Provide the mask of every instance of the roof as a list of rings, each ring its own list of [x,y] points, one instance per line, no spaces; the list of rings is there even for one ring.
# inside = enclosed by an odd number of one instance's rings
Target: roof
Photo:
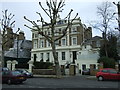
[[[21,48],[24,49],[32,49],[32,41],[28,40],[14,40],[14,44],[13,48],[16,49],[17,49],[17,46],[20,50]],[[18,47],[17,45],[18,43]]]
[[[5,52],[5,56],[8,57],[21,58],[30,58],[31,56],[31,52],[30,52],[32,48],[32,42],[29,40],[18,40],[20,41],[15,40],[14,43],[13,49],[12,47],[10,50]],[[17,46],[17,44],[18,44],[18,45]]]
[[[90,39],[85,40],[84,44],[87,45],[91,45],[92,43],[92,41],[98,41],[102,39],[103,38],[99,36],[95,36]]]
[[[90,40],[94,40],[94,41],[102,39],[103,38],[99,36],[95,36]]]

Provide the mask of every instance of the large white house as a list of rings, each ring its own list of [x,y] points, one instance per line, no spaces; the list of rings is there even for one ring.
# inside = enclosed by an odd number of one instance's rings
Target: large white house
[[[56,45],[58,58],[60,65],[64,65],[67,66],[69,64],[75,63],[79,70],[81,69],[82,70],[90,67],[90,64],[94,64],[96,67],[97,63],[97,59],[99,58],[98,48],[93,48],[92,45],[94,43],[88,43],[86,45],[85,41],[93,39],[92,38],[92,28],[90,27],[87,28],[83,23],[82,25],[80,18],[74,20],[72,26],[67,31],[67,35],[65,36],[60,40],[56,42]],[[52,62],[54,61],[51,49],[51,45],[50,44],[44,37],[37,33],[39,32],[37,31],[32,30],[32,36],[33,48],[31,52],[31,61],[39,61],[43,60],[45,62],[47,61]],[[56,35],[56,37],[60,35],[61,35],[62,30],[64,30],[65,29],[67,24],[66,20],[59,20],[56,25],[55,29]],[[48,35],[51,35],[51,31],[50,33],[49,28],[47,24],[45,27],[44,25],[44,33]]]

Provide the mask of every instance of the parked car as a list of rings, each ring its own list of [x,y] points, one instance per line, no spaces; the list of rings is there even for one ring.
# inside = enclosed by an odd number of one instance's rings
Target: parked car
[[[90,75],[90,69],[88,68],[82,71],[82,75]]]
[[[27,77],[33,77],[33,73],[26,71],[28,70],[22,69],[17,69],[14,71],[18,71]]]
[[[10,69],[6,67],[2,67],[2,71],[10,71]]]
[[[21,83],[27,80],[25,76],[26,75],[24,75],[21,73],[17,71],[2,71],[1,74],[2,72],[1,76],[2,74],[2,83],[8,83],[9,84],[14,83]]]
[[[103,68],[105,69],[100,69],[99,72],[97,72],[96,76],[98,80],[98,81],[109,80],[120,80],[120,73],[115,70],[116,69],[108,68]]]

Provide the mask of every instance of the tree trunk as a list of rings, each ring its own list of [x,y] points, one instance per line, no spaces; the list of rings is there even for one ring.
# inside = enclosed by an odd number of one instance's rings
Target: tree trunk
[[[56,76],[57,78],[61,78],[61,69],[59,64],[58,57],[56,53],[56,49],[55,42],[54,42],[50,45],[52,45],[52,51],[54,59],[55,67]]]
[[[105,46],[105,54],[107,58],[108,56],[107,45],[107,40],[105,38],[104,42]]]
[[[107,58],[108,57],[107,44],[107,35],[106,34],[107,28],[105,28],[105,32],[104,35],[105,33],[104,40],[105,50],[105,54]]]
[[[4,57],[4,48],[2,44],[2,53],[1,58],[2,66],[3,68],[5,64]]]

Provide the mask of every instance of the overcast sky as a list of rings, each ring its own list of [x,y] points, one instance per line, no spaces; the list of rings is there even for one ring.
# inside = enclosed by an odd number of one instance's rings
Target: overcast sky
[[[21,30],[25,32],[26,39],[32,40],[31,39],[31,31],[23,25],[27,23],[27,25],[32,25],[30,24],[29,23],[25,21],[23,17],[25,16],[30,19],[32,20],[36,20],[40,17],[35,13],[37,12],[41,12],[43,16],[47,19],[45,15],[40,7],[38,3],[40,1],[42,1],[43,7],[45,4],[44,0],[17,0],[19,1],[15,0],[9,0],[9,2],[6,0],[0,0],[0,17],[1,15],[1,11],[7,9],[8,9],[9,14],[10,13],[15,14],[15,17],[12,19],[16,21],[14,30],[16,31],[17,28],[21,28]],[[72,16],[73,16],[77,13],[79,13],[78,17],[82,18],[81,19],[81,22],[87,25],[88,26],[89,26],[89,22],[97,20],[98,16],[97,18],[97,6],[101,4],[103,2],[101,1],[105,1],[107,0],[87,0],[89,1],[85,0],[66,0],[66,5],[64,7],[64,11],[60,14],[62,19],[63,18],[64,18],[70,10],[71,9],[73,9],[74,10]],[[100,31],[93,29],[93,36],[97,35],[101,36],[101,35]],[[117,4],[118,0],[108,0],[112,2],[115,1]],[[117,7],[114,5],[113,5],[115,9],[115,11],[117,11]]]

